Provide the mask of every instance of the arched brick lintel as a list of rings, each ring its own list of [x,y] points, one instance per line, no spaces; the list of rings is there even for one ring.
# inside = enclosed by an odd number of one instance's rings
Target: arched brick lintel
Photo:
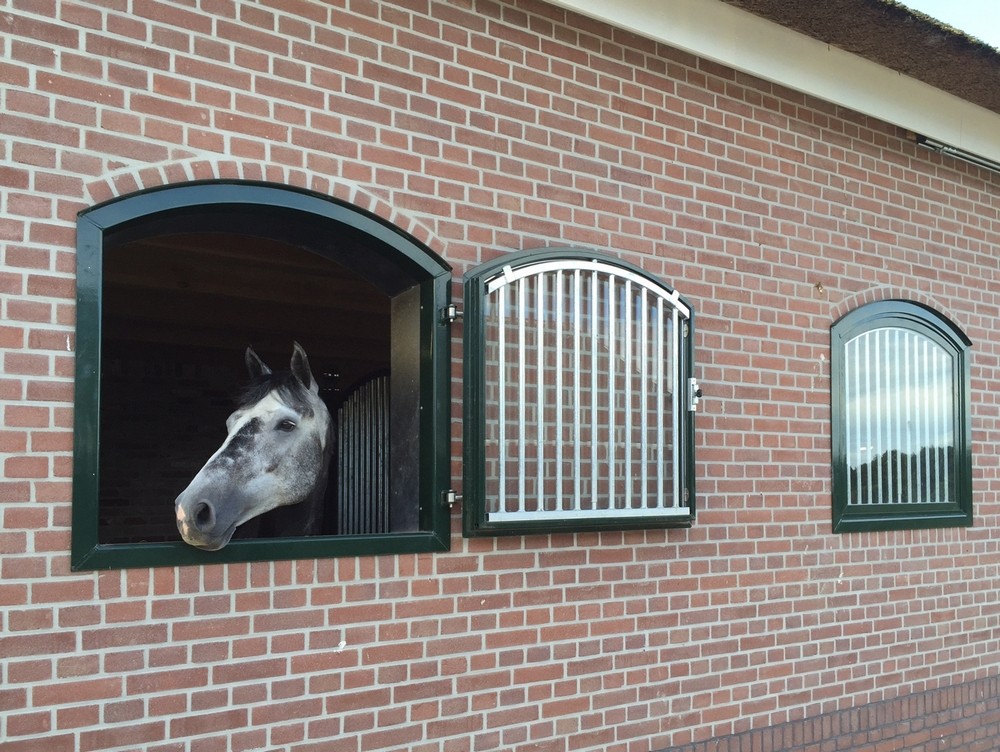
[[[843,316],[855,309],[867,304],[887,300],[903,300],[921,304],[946,317],[964,331],[968,331],[963,318],[949,307],[942,304],[940,300],[919,290],[889,286],[880,286],[865,289],[847,296],[831,308],[831,324],[837,321]]]
[[[260,182],[306,190],[338,200],[379,217],[405,232],[437,254],[443,256],[443,244],[437,236],[422,223],[398,211],[387,201],[379,197],[372,191],[354,184],[308,170],[267,163],[238,160],[226,157],[215,158],[202,157],[147,165],[135,165],[108,174],[87,184],[87,198],[92,206],[145,190],[190,182],[214,180]]]

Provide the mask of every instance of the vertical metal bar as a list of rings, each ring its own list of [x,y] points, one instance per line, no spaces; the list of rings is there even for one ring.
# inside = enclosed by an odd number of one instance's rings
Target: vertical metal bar
[[[593,270],[591,274],[591,312],[592,320],[590,352],[590,395],[591,417],[590,429],[591,447],[591,509],[597,509],[598,497],[598,483],[599,479],[598,468],[599,425],[600,426],[597,397],[598,391],[598,381],[601,370],[599,366],[599,333],[601,317],[600,312],[600,289],[597,271]]]
[[[498,415],[498,476],[497,511],[503,511],[506,507],[506,415],[507,411],[506,390],[506,311],[509,285],[505,284],[499,288],[499,299],[497,303],[498,343]]]
[[[673,480],[673,507],[680,507],[682,499],[682,492],[680,472],[681,468],[680,446],[684,442],[680,441],[680,414],[682,409],[681,402],[681,381],[679,377],[674,383],[674,388],[672,394],[672,458]],[[671,366],[675,368],[679,361],[681,324],[679,311],[675,306],[672,310],[671,354]]]
[[[623,312],[625,328],[625,351],[623,364],[625,383],[625,421],[624,442],[625,464],[624,468],[625,496],[625,508],[629,510],[632,506],[632,489],[633,485],[632,468],[632,373],[633,342],[632,319],[632,284],[630,279],[626,279]]]
[[[894,407],[895,419],[895,434],[894,447],[896,455],[896,484],[893,495],[893,500],[897,503],[902,502],[904,493],[903,440],[904,425],[903,420],[903,411],[904,389],[902,380],[905,369],[900,360],[904,345],[902,341],[906,332],[902,330],[893,328],[893,359],[892,370],[894,377],[892,388],[895,394],[895,403]]]
[[[874,484],[874,469],[870,461],[873,442],[872,417],[873,410],[871,404],[866,404],[866,419],[865,442],[864,446],[866,454],[869,460],[864,465],[866,474],[868,479],[866,503],[871,504]],[[865,380],[865,397],[870,400],[872,392],[871,375],[871,355],[870,336],[866,334],[863,338],[864,344],[864,354],[862,362]]]
[[[939,393],[940,410],[939,415],[939,428],[940,446],[938,450],[941,467],[937,486],[939,490],[937,501],[944,502],[948,500],[949,496],[947,488],[948,470],[948,454],[947,449],[951,442],[950,437],[950,414],[953,404],[951,400],[950,356],[944,351],[939,349],[940,386]]]
[[[645,509],[648,499],[648,472],[647,455],[648,433],[648,398],[647,394],[648,386],[648,308],[647,291],[644,287],[639,290],[639,309],[638,338],[639,354],[638,358],[641,370],[639,382],[640,393],[639,398],[640,407],[639,424],[639,448],[640,506]]]
[[[941,435],[940,407],[944,400],[940,399],[938,388],[939,380],[939,361],[940,353],[938,348],[935,344],[929,348],[931,364],[929,371],[930,377],[933,381],[929,390],[930,400],[930,421],[931,425],[928,445],[933,458],[933,466],[929,471],[929,496],[928,501],[935,502],[939,501],[938,486],[940,478],[940,462],[937,438]]]
[[[535,480],[536,488],[537,510],[545,509],[544,476],[544,449],[546,441],[547,425],[545,407],[545,338],[544,334],[545,316],[545,303],[544,299],[546,283],[544,274],[539,274],[535,276],[536,322],[536,409],[538,432],[536,443],[536,475]]]
[[[611,509],[618,506],[616,495],[616,482],[615,463],[618,458],[618,443],[615,437],[616,426],[615,415],[618,410],[615,377],[616,344],[617,336],[617,323],[615,317],[615,308],[618,303],[618,292],[615,288],[615,276],[609,273],[608,278],[608,508]]]
[[[654,307],[656,332],[656,345],[655,349],[657,393],[656,402],[657,407],[656,411],[657,483],[657,508],[665,508],[664,487],[665,463],[664,421],[665,417],[664,402],[664,329],[665,325],[664,314],[664,302],[661,298]],[[670,368],[675,369],[677,364],[671,361]],[[674,436],[672,443],[676,444],[678,437]]]
[[[928,501],[927,494],[929,487],[928,477],[929,473],[930,458],[926,451],[928,446],[929,424],[926,405],[922,405],[922,409],[919,414],[920,434],[920,465],[921,493],[919,501],[923,503]],[[919,363],[922,368],[921,382],[923,395],[927,395],[929,384],[929,376],[927,372],[928,365],[928,342],[927,338],[921,338],[921,356]]]
[[[564,332],[564,280],[562,271],[558,269],[555,273],[554,295],[556,304],[555,308],[556,328],[555,379],[556,436],[555,447],[555,510],[563,509],[563,399],[563,358],[564,344],[563,340]]]
[[[870,337],[874,345],[874,352],[873,359],[868,361],[868,371],[874,374],[874,388],[875,398],[873,411],[875,434],[872,453],[876,480],[874,502],[880,504],[883,500],[883,486],[884,482],[881,461],[883,410],[882,399],[882,382],[883,370],[881,366],[882,361],[881,352],[881,331],[876,331]]]
[[[887,327],[883,332],[885,341],[882,346],[882,357],[879,361],[879,370],[884,371],[882,410],[882,418],[881,422],[885,428],[885,481],[886,493],[883,502],[890,504],[895,501],[895,496],[892,491],[894,486],[892,471],[892,398],[896,385],[892,378],[893,372],[889,364],[889,358],[892,353],[892,330]],[[883,464],[880,454],[879,465]]]
[[[518,303],[518,366],[519,370],[518,401],[518,511],[525,511],[526,483],[526,438],[525,434],[526,422],[526,306],[526,280],[522,279],[517,281]]]
[[[912,334],[907,331],[906,335],[905,374],[903,382],[906,386],[906,502],[916,501],[917,488],[913,474],[916,467],[916,457],[913,452],[914,434],[914,420],[913,403],[916,371],[914,371],[914,360],[913,356],[915,341]]]
[[[851,480],[852,465],[851,460],[851,450],[856,444],[854,433],[856,429],[853,418],[851,381],[857,372],[857,366],[856,357],[854,353],[856,340],[850,340],[845,345],[845,367],[844,371],[845,385],[844,389],[846,395],[844,412],[845,426],[844,441],[847,476],[847,505],[853,504],[855,490]]]
[[[582,436],[581,425],[582,421],[581,398],[581,331],[583,295],[581,271],[577,268],[574,272],[573,312],[574,320],[573,326],[574,330],[573,341],[574,396],[573,400],[574,448],[573,474],[574,480],[574,501],[573,508],[577,510],[581,509],[582,483],[582,463],[581,459],[582,445]]]

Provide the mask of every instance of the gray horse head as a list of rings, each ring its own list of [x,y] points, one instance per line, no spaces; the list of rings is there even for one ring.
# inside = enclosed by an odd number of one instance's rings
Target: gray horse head
[[[227,420],[228,438],[175,500],[176,522],[184,542],[211,552],[227,546],[238,526],[274,510],[275,535],[304,535],[318,532],[332,446],[331,415],[321,398],[304,349],[294,342],[290,371],[276,374],[248,347],[245,360],[252,379],[237,408]]]

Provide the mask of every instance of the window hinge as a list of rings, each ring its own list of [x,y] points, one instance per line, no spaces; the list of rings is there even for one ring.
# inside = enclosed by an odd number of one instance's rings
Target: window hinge
[[[449,324],[464,316],[464,314],[453,304],[449,304],[441,309],[441,322]]]
[[[703,395],[701,388],[699,387],[697,379],[693,377],[688,379],[689,397],[689,411],[693,412],[697,410],[698,403]]]
[[[444,505],[451,509],[454,507],[455,503],[462,500],[462,495],[458,494],[452,489],[448,489],[442,492],[442,500]]]

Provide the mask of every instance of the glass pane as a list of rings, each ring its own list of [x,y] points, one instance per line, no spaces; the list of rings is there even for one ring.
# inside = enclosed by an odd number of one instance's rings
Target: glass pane
[[[952,361],[948,352],[929,337],[905,328],[888,327],[864,332],[847,343],[845,363],[846,401],[845,426],[849,477],[848,504],[860,505],[956,502],[954,463],[955,456],[954,413],[955,388]]]

